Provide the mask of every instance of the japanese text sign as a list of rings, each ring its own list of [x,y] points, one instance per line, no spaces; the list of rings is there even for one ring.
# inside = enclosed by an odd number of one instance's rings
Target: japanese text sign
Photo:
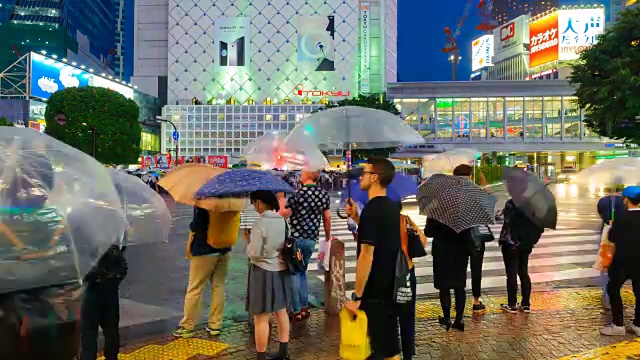
[[[581,52],[591,47],[597,42],[600,35],[603,34],[605,26],[605,15],[604,8],[594,8],[590,9],[558,10],[559,53],[559,60],[574,60],[579,58]]]
[[[558,13],[556,12],[552,14],[535,21],[530,22],[529,26],[530,42],[530,62],[529,67],[531,68],[554,61],[558,60],[559,46],[558,17]]]

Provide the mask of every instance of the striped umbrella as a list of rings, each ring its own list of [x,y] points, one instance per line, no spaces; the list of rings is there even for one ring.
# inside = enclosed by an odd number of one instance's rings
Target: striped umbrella
[[[494,223],[496,198],[479,187],[466,178],[439,174],[432,176],[418,188],[417,198],[421,214],[433,219],[449,227],[458,233],[475,226]]]

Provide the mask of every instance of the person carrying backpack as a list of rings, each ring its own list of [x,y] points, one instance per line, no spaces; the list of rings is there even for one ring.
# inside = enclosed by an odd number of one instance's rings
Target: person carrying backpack
[[[177,330],[172,334],[176,337],[189,338],[195,335],[194,328],[200,312],[200,300],[206,283],[211,282],[212,298],[208,323],[205,331],[212,336],[220,335],[224,313],[225,291],[225,284],[229,262],[230,251],[237,241],[240,228],[241,217],[239,211],[223,212],[214,212],[194,206],[194,216],[190,226],[190,236],[187,248],[187,256],[190,260],[189,282],[185,298],[184,314]]]
[[[545,230],[533,222],[521,211],[517,208],[514,202],[510,198],[505,205],[504,212],[504,222],[499,241],[504,261],[507,280],[507,284],[508,304],[501,304],[501,309],[506,312],[511,313],[517,313],[519,310],[525,312],[531,312],[530,299],[532,288],[531,282],[528,271],[528,263],[530,254]],[[517,278],[520,278],[522,299],[519,308],[517,302]]]
[[[115,244],[105,252],[96,264],[85,277],[84,281],[86,285],[82,305],[81,316],[82,320],[81,331],[81,353],[80,360],[95,360],[97,356],[97,350],[98,326],[102,329],[104,340],[104,354],[105,360],[117,360],[120,346],[119,325],[119,285],[127,275],[128,267],[124,254],[125,247]]]

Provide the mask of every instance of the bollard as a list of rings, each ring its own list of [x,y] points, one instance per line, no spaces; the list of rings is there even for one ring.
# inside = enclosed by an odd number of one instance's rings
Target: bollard
[[[325,311],[330,315],[337,315],[344,305],[346,301],[345,267],[345,243],[337,239],[332,241],[330,249],[330,262],[329,271],[325,271],[325,287],[324,291],[325,303]]]

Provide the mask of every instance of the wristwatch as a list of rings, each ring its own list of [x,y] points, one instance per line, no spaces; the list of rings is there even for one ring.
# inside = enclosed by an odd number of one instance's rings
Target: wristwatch
[[[352,292],[351,297],[352,301],[360,301],[362,300],[362,296],[357,296],[355,292],[356,291]]]

